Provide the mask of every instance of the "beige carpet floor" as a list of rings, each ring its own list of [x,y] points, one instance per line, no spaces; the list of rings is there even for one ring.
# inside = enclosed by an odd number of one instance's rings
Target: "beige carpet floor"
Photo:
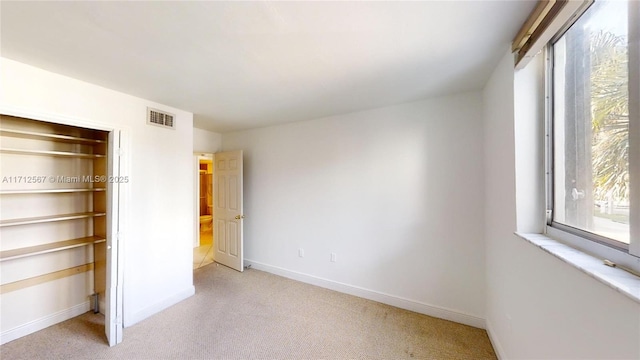
[[[495,354],[485,331],[302,283],[252,269],[239,273],[222,266],[213,264],[197,269],[194,273],[196,295],[124,330],[124,342],[110,349],[105,343],[103,316],[88,313],[0,346],[0,356],[3,360],[14,359],[412,359],[496,359]]]

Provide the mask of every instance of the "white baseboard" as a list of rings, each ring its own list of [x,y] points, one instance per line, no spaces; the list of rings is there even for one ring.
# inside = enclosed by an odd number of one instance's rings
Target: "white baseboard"
[[[3,331],[0,335],[0,344],[4,344],[56,324],[80,315],[90,311],[90,301],[87,301],[74,306],[32,321],[9,330]]]
[[[487,318],[486,323],[486,330],[488,334],[491,343],[498,358],[499,359],[506,359],[505,353],[498,339],[493,330],[493,328],[490,321]]]
[[[483,329],[485,328],[485,319],[466,314],[453,310],[383,293],[310,275],[297,272],[251,260],[245,258],[245,265],[251,265],[252,268],[306,283],[336,291],[371,300],[404,309],[435,317]]]
[[[126,316],[125,314],[123,327],[128,327],[133,325],[161,311],[166,309],[191,296],[195,294],[195,286],[191,286],[171,296],[165,298],[160,301],[145,308],[137,312],[130,316]]]

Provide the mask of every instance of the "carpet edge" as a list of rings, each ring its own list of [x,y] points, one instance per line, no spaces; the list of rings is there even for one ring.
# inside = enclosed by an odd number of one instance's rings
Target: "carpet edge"
[[[252,268],[306,283],[355,296],[382,303],[403,309],[412,311],[426,315],[486,330],[486,320],[476,316],[445,308],[380,292],[360,287],[310,275],[274,266],[244,258],[245,265],[251,265]]]

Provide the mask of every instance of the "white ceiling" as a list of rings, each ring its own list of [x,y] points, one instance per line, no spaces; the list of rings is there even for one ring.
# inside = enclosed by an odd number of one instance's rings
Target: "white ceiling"
[[[416,2],[47,2],[15,2],[1,1],[1,56],[58,73],[192,112],[196,127],[223,132],[333,115],[481,88],[524,20],[535,5],[535,1],[438,1]]]

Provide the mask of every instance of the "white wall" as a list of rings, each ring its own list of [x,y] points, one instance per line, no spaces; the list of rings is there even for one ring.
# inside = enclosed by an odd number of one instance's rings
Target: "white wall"
[[[6,59],[1,60],[2,96],[0,106],[23,110],[28,113],[70,118],[86,122],[104,124],[125,129],[129,137],[129,149],[124,156],[129,165],[130,183],[123,188],[129,197],[122,240],[124,269],[124,325],[128,326],[194,293],[192,277],[193,203],[193,114],[62,76]],[[146,109],[147,105],[176,114],[176,129],[172,130],[146,125]]]
[[[355,113],[264,128],[223,134],[223,150],[245,150],[245,255],[255,267],[423,312],[483,327],[484,307],[483,181],[482,114],[480,93],[469,93]],[[329,262],[331,252],[338,254],[336,263]],[[305,258],[298,257],[298,248],[304,248]]]
[[[535,74],[539,69],[540,64],[531,65],[521,73],[514,75],[512,55],[506,54],[495,70],[483,92],[484,107],[485,159],[485,206],[487,326],[497,351],[506,359],[582,359],[586,358],[615,359],[640,359],[640,305],[571,266],[513,235],[518,226],[535,228],[540,220],[527,218],[539,213],[540,194],[516,200],[516,160],[539,164],[539,152],[533,150],[528,157],[525,152],[516,151],[516,144],[536,144],[536,132],[521,131],[532,125],[513,122],[525,121],[526,117],[514,116],[514,110],[526,108],[527,100],[522,93],[514,94],[514,89],[525,90],[525,82],[538,78]],[[518,194],[527,190],[537,193],[541,179],[522,180],[520,169],[517,182]],[[517,214],[526,218],[516,220],[516,209],[525,209]],[[519,102],[514,107],[514,98]]]
[[[525,233],[542,233],[546,225],[545,186],[545,163],[544,159],[545,131],[544,101],[540,101],[545,97],[544,86],[544,69],[542,56],[538,56],[535,61],[531,61],[526,68],[514,74],[513,85],[514,89],[513,94],[514,133],[515,157],[516,192],[516,214],[518,231]]]
[[[214,153],[220,151],[222,147],[222,134],[214,132],[196,128],[193,128],[193,151],[201,153]]]

